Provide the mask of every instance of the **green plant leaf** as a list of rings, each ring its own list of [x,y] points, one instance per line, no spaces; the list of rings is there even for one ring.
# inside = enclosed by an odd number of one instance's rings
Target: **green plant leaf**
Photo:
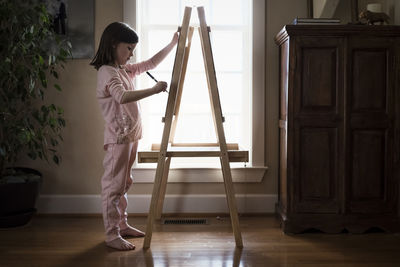
[[[62,118],[58,118],[58,122],[60,126],[61,125],[63,127],[67,126],[66,125],[66,123],[64,119]]]
[[[40,55],[38,56],[39,60],[39,64],[42,65],[44,64],[44,60],[42,56]]]
[[[63,91],[62,90],[60,86],[61,85],[55,84],[54,83],[54,87],[59,91]]]
[[[58,145],[58,141],[55,139],[51,138],[50,141],[51,139],[51,143],[53,147],[57,146]],[[57,151],[52,151],[55,152]]]
[[[71,47],[70,43],[57,36],[52,28],[52,18],[41,0],[25,1],[18,0],[14,1],[0,0],[0,53],[1,57],[0,65],[0,159],[1,165],[13,165],[21,153],[25,153],[32,159],[38,159],[48,160],[52,155],[54,163],[60,163],[60,157],[57,153],[57,147],[62,140],[61,131],[65,124],[63,116],[63,110],[50,102],[46,101],[47,105],[43,102],[50,76],[57,79],[62,75],[61,71],[71,52]],[[61,86],[55,83],[54,90],[61,91]],[[4,173],[1,168],[0,173]]]
[[[58,166],[60,162],[60,158],[56,155],[53,156],[53,160]]]
[[[47,79],[44,71],[42,70],[40,71],[39,72],[39,76],[41,83],[44,88],[47,88]]]

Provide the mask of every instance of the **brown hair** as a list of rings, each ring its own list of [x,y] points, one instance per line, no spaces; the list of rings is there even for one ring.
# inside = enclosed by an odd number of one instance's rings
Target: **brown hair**
[[[100,44],[95,56],[89,65],[93,65],[97,71],[102,65],[108,65],[114,63],[114,56],[113,52],[114,50],[113,45],[114,47],[118,44],[122,42],[129,43],[138,43],[139,38],[135,31],[127,24],[122,22],[113,22],[106,27],[101,37]]]

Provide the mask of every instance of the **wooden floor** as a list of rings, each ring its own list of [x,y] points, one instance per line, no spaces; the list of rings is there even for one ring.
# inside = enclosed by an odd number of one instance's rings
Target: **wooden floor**
[[[240,221],[244,245],[244,249],[236,249],[229,218],[210,218],[209,225],[165,225],[155,224],[151,247],[148,251],[142,249],[143,239],[130,239],[137,247],[135,251],[121,252],[107,248],[104,244],[102,219],[98,216],[84,217],[36,216],[28,226],[0,231],[0,266],[42,266],[63,266],[67,267],[88,266],[194,266],[355,266],[400,266],[400,234],[370,233],[361,235],[310,233],[294,235],[283,235],[275,216],[240,217]],[[129,223],[145,230],[146,217],[129,218]]]

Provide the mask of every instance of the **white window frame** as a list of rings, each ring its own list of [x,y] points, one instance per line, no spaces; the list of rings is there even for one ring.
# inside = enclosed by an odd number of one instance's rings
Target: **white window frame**
[[[252,114],[251,125],[252,129],[251,134],[251,148],[249,152],[249,163],[242,167],[232,167],[233,182],[261,182],[267,170],[265,163],[265,132],[265,125],[266,121],[265,114],[265,52],[266,48],[265,43],[265,1],[261,0],[248,0],[252,2],[253,11],[252,18],[253,26],[252,30],[253,32],[252,49],[253,53],[251,65],[252,65],[252,75],[251,110]],[[207,167],[201,168],[171,168],[168,182],[222,182],[222,173],[215,170],[219,168],[211,168]],[[153,183],[155,174],[155,165],[148,167],[148,164],[137,164],[134,167],[134,181],[140,183]],[[123,11],[124,21],[135,28],[136,26],[136,19],[137,9],[136,0],[124,0],[123,5]]]

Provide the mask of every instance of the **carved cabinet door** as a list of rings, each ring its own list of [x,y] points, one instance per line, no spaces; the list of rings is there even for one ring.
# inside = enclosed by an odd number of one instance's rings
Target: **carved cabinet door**
[[[308,37],[296,37],[293,62],[295,66],[293,91],[289,93],[289,97],[293,97],[293,161],[292,206],[295,213],[341,213],[343,205],[343,198],[340,189],[343,185],[343,172],[344,168],[342,159],[344,155],[344,70],[344,47],[345,39],[338,37]]]
[[[349,38],[347,61],[348,72],[346,98],[346,150],[345,154],[346,174],[345,192],[346,202],[346,213],[358,214],[385,213],[396,213],[397,188],[393,170],[394,162],[395,96],[394,85],[395,65],[395,39],[389,37],[373,38],[353,36]]]

